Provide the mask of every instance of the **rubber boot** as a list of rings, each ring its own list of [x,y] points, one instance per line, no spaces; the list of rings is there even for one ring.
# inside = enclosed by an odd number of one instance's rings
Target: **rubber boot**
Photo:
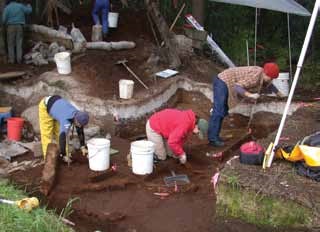
[[[219,136],[221,130],[223,119],[223,117],[212,115],[210,119],[208,136],[209,140],[209,145],[217,147],[221,147],[224,146],[224,143]]]

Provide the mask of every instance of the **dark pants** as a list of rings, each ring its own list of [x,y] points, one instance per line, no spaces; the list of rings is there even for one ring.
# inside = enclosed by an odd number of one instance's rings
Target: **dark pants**
[[[8,25],[7,28],[7,35],[8,53],[9,63],[15,63],[16,60],[19,65],[22,61],[22,54],[23,34],[23,25]]]
[[[102,30],[104,35],[106,35],[108,33],[109,21],[108,23],[109,5],[109,0],[95,0],[94,9],[93,7],[92,16],[95,24],[99,24],[102,25]],[[101,13],[102,22],[102,24],[100,20],[100,15]]]
[[[213,110],[210,119],[209,123],[208,136],[208,140],[211,141],[219,141],[221,140],[219,136],[221,129],[222,124],[224,117],[228,115],[228,88],[225,82],[218,78],[219,77],[214,77],[213,80]]]

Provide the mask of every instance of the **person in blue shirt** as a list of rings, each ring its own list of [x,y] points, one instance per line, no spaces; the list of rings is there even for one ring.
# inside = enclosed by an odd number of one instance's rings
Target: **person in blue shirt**
[[[78,134],[83,155],[86,155],[87,151],[85,145],[85,139],[83,129],[84,126],[88,124],[89,120],[89,116],[87,112],[80,111],[74,107],[71,103],[57,95],[52,95],[54,96],[49,96],[42,99],[39,104],[39,119],[42,149],[44,157],[46,156],[47,148],[48,144],[51,143],[54,137],[56,141],[60,147],[60,151],[61,155],[65,161],[69,162],[71,161],[70,156],[68,152],[68,133],[72,125],[74,125]]]
[[[103,36],[105,39],[108,33],[109,21],[108,23],[109,5],[109,0],[95,0],[94,6],[92,12],[92,14],[93,20],[95,24],[99,24],[101,25],[100,15],[101,13],[102,23],[102,28]]]
[[[25,5],[14,0],[8,0],[3,12],[2,18],[2,22],[7,28],[7,35],[8,57],[8,63],[15,63],[15,61],[20,64],[22,61],[22,56],[23,50],[22,52],[23,36],[23,28],[26,22],[25,16],[32,13],[32,8],[30,4]],[[16,54],[14,53],[16,49]]]

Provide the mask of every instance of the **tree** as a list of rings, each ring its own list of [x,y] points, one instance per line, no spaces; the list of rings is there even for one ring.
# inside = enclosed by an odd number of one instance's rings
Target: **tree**
[[[193,15],[196,19],[201,25],[204,25],[205,16],[205,12],[206,0],[192,0],[192,13]]]

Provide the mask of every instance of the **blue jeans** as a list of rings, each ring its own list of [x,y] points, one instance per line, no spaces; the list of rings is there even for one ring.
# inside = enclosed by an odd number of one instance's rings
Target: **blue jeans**
[[[92,12],[92,16],[95,24],[99,24],[102,25],[102,30],[104,35],[106,35],[108,32],[109,23],[108,23],[109,5],[109,0],[95,0],[95,3]],[[102,24],[101,23],[100,18],[99,16],[101,12]]]
[[[221,140],[219,136],[221,129],[222,124],[224,117],[228,115],[228,109],[229,111],[228,102],[228,88],[225,82],[220,79],[217,76],[213,78],[213,111],[212,113],[209,121],[208,138],[209,141],[219,141]]]

